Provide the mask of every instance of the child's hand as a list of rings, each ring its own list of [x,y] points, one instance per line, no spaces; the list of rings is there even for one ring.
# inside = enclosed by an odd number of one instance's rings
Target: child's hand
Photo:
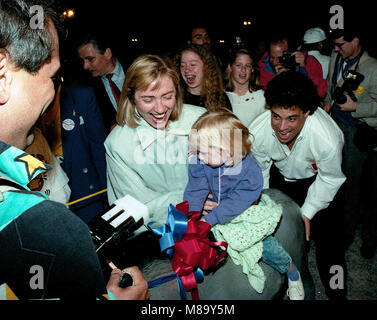
[[[204,210],[200,213],[203,213],[201,214],[205,216],[209,213],[208,212]]]
[[[217,205],[218,207],[218,203],[210,199],[214,199],[213,198],[212,194],[209,194],[205,203],[204,202],[203,213],[205,209],[207,211],[212,211]]]

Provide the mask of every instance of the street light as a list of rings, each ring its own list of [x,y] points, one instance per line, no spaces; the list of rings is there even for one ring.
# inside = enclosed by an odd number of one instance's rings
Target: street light
[[[63,17],[63,19],[68,18],[74,18],[75,16],[75,10],[73,9],[68,9],[64,11],[62,15]]]

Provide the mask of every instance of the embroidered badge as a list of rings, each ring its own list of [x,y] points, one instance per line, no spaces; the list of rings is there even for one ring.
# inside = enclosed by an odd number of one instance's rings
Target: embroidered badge
[[[40,161],[36,158],[28,154],[24,153],[15,158],[14,161],[24,163],[26,170],[28,174],[28,179],[29,181],[33,179],[38,171],[42,171],[47,169],[44,163]]]

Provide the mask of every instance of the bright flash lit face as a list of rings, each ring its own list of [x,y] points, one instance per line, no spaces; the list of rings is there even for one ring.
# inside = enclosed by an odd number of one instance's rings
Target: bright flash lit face
[[[243,85],[248,82],[253,71],[252,61],[250,57],[246,54],[242,54],[238,55],[235,61],[231,66],[232,80],[241,85]]]
[[[139,90],[135,90],[135,101],[137,110],[139,113],[145,120],[148,124],[157,129],[165,130],[167,128],[169,119],[176,102],[176,90],[173,82],[171,78],[167,76],[163,76],[161,80],[160,84],[157,88],[155,87],[156,83],[152,82],[145,91]]]
[[[226,163],[229,163],[231,159],[231,156],[228,151],[213,146],[201,145],[199,150],[198,153],[198,159],[204,163],[214,168],[219,167]]]
[[[188,91],[193,94],[198,95],[200,94],[201,85],[203,77],[203,68],[204,64],[199,55],[192,51],[189,50],[182,52],[180,68],[181,74],[184,80],[188,87]]]
[[[292,150],[293,145],[302,129],[309,114],[309,110],[305,113],[298,107],[285,108],[276,106],[271,108],[271,125],[278,139],[282,144],[286,144]]]

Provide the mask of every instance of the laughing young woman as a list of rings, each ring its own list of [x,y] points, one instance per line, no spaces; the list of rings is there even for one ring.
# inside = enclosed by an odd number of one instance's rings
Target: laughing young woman
[[[232,110],[232,106],[224,90],[221,71],[214,56],[206,47],[192,44],[185,47],[176,55],[175,59],[176,69],[181,73],[182,86],[184,89],[184,94],[183,99],[184,103],[190,104],[202,107],[210,111],[218,110],[225,107],[230,110]]]

